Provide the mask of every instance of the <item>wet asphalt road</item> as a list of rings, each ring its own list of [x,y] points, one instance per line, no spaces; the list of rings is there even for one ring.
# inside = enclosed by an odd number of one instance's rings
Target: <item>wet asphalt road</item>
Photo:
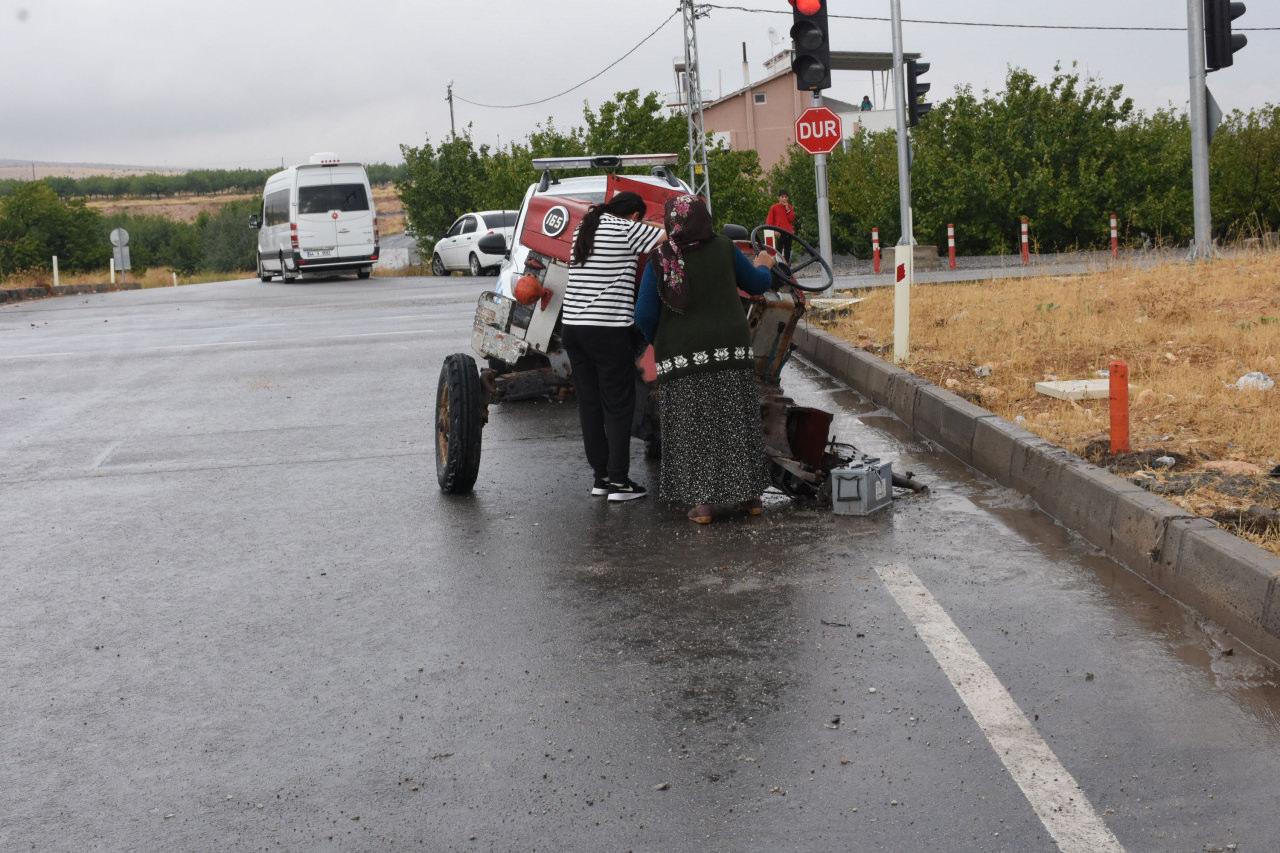
[[[1275,780],[1280,761],[1280,695],[1274,672],[1242,648],[1226,656],[1210,630],[1013,496],[914,440],[873,406],[802,364],[788,369],[786,387],[797,399],[837,410],[837,433],[929,481],[934,490],[870,519],[848,519],[771,498],[766,515],[697,529],[653,499],[616,507],[590,497],[571,404],[513,404],[493,410],[475,495],[449,499],[436,489],[430,427],[437,370],[447,352],[467,351],[475,296],[492,278],[260,284],[252,281],[57,299],[0,308],[0,674],[0,849],[155,850],[1052,850],[1050,836],[876,570],[906,566],[937,599],[1074,779],[1105,824],[1128,850],[1275,850],[1280,833]],[[657,481],[636,447],[636,478]]]

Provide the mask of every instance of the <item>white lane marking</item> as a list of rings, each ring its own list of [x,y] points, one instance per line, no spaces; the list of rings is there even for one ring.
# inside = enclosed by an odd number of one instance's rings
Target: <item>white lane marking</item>
[[[1123,852],[1123,847],[1091,805],[1080,787],[1023,713],[1000,681],[913,571],[902,565],[876,566],[877,573],[955,688],[997,755],[1063,853]]]
[[[101,351],[66,352],[40,353],[0,356],[0,361],[9,360],[74,356],[119,356],[161,351],[177,351],[215,347],[238,346],[261,344],[276,344],[309,343],[353,338],[398,336],[431,333],[430,328],[409,330],[359,333],[327,336],[270,338],[266,339],[226,341],[146,347],[124,351],[115,350]]]
[[[115,451],[121,445],[122,441],[116,441],[109,443],[106,447],[93,462],[90,467],[90,470],[97,470],[101,468]]]

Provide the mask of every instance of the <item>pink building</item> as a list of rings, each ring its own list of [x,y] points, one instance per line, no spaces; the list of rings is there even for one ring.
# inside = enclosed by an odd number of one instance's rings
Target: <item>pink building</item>
[[[764,64],[772,72],[761,80],[704,105],[704,126],[709,139],[722,139],[732,150],[757,150],[762,166],[766,171],[785,157],[787,150],[794,142],[794,125],[796,120],[811,104],[811,93],[799,91],[790,67],[790,51],[784,51]],[[862,94],[871,96],[874,104],[888,102],[888,73],[892,65],[892,55],[882,53],[832,52],[832,66],[835,71],[865,71],[871,73],[869,88],[855,96],[860,103]],[[822,103],[842,117],[844,135],[849,138],[865,129],[872,131],[894,128],[895,121],[893,109],[861,110],[859,105],[824,95]]]

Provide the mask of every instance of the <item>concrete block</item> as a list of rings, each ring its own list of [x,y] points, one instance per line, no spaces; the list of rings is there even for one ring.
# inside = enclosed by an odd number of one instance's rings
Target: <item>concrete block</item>
[[[1038,501],[1044,510],[1066,527],[1077,532],[1094,545],[1104,550],[1111,548],[1114,517],[1120,497],[1136,497],[1143,493],[1141,488],[1089,463],[1074,458],[1062,470],[1052,493],[1045,493]]]
[[[971,465],[979,471],[992,478],[1002,485],[1010,486],[1010,470],[1014,448],[1017,443],[1039,441],[1037,437],[1028,431],[998,417],[993,416],[976,420],[972,448]]]
[[[878,365],[883,362],[873,355],[848,344],[850,351],[849,367],[850,375],[850,384],[866,396],[871,396],[867,390],[871,383],[873,374],[878,371]]]
[[[887,394],[888,398],[886,405],[898,418],[908,425],[913,424],[917,396],[921,388],[932,387],[927,380],[906,372],[902,372],[891,375]]]
[[[1074,458],[1070,453],[1042,439],[1035,438],[1018,443],[1013,450],[1010,466],[1010,486],[1016,490],[1030,496],[1039,503],[1038,495],[1052,494],[1060,476],[1062,466]]]
[[[930,384],[920,388],[916,396],[914,418],[909,422],[917,433],[937,443],[966,463],[971,463],[973,439],[977,420],[994,417],[992,413],[942,388]]]
[[[798,345],[800,354],[808,360],[812,360],[815,352],[816,344],[823,332],[803,322],[797,329],[793,339]]]
[[[1168,581],[1166,577],[1169,567],[1160,561],[1165,548],[1168,526],[1175,521],[1199,520],[1183,509],[1138,487],[1137,492],[1125,492],[1118,496],[1112,518],[1110,555],[1129,569],[1162,589],[1167,587]]]
[[[1277,646],[1280,634],[1266,630],[1268,618],[1267,609],[1280,579],[1280,560],[1234,535],[1216,527],[1192,530],[1186,533],[1180,546],[1174,571],[1179,598],[1252,645]]]

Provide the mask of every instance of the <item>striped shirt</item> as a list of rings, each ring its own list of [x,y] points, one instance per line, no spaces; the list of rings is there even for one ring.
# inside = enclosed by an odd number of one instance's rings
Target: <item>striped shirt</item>
[[[593,248],[584,265],[570,265],[564,301],[562,322],[567,325],[626,327],[633,324],[635,299],[637,259],[640,254],[651,252],[659,241],[663,231],[654,226],[617,217],[606,213],[601,218],[595,234]]]

